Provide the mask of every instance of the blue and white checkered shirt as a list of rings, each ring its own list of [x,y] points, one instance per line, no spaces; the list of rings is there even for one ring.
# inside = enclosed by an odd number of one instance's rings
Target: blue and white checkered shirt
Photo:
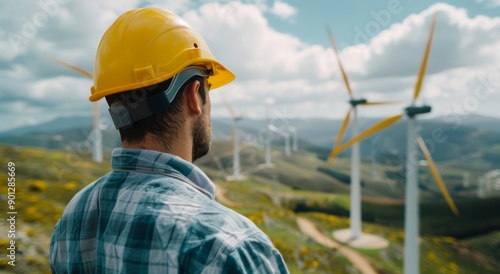
[[[280,252],[274,248],[269,238],[248,219],[214,201],[215,186],[200,169],[176,156],[149,150],[128,149],[118,148],[113,151],[112,160],[112,171],[83,189],[71,200],[54,229],[50,247],[50,265],[53,273],[263,273],[289,273]]]

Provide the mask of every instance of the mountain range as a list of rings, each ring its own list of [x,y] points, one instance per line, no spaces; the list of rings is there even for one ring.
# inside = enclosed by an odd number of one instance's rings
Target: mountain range
[[[436,162],[444,162],[449,161],[481,166],[500,167],[500,119],[486,116],[470,115],[463,117],[459,120],[447,121],[443,119],[422,119],[418,121],[420,134],[427,144]],[[341,120],[336,120],[320,118],[300,119],[283,119],[269,120],[243,119],[238,122],[242,142],[250,143],[263,146],[266,138],[272,138],[274,145],[282,146],[285,140],[278,135],[267,130],[267,125],[272,124],[280,129],[289,126],[297,128],[300,148],[316,152],[320,158],[326,158],[339,131]],[[61,117],[48,122],[36,125],[17,128],[9,131],[0,132],[0,143],[54,149],[63,149],[69,145],[85,142],[89,137],[91,131],[92,117]],[[373,153],[382,157],[389,155],[401,157],[406,154],[406,124],[404,120],[386,130],[363,141],[361,145],[361,152],[363,157],[370,157]],[[232,123],[231,118],[212,118],[213,140],[230,140]],[[104,148],[109,150],[120,145],[120,137],[112,125],[103,130]],[[361,117],[358,122],[361,130],[377,122],[378,119]],[[344,138],[345,141],[351,137],[349,128]],[[350,153],[344,152],[339,157],[348,157]]]

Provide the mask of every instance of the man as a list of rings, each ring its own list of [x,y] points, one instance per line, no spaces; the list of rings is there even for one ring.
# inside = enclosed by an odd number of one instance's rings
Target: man
[[[83,189],[71,200],[54,230],[50,250],[51,271],[55,273],[289,273],[282,257],[265,234],[246,218],[221,205],[214,200],[214,184],[192,162],[208,152],[211,140],[210,112],[211,108],[209,90],[226,84],[234,80],[234,75],[215,59],[201,36],[182,19],[173,13],[155,8],[143,8],[126,12],[113,23],[102,38],[97,51],[90,100],[95,101],[104,97],[110,106],[110,113],[122,139],[122,147],[114,150],[112,156],[112,171]]]

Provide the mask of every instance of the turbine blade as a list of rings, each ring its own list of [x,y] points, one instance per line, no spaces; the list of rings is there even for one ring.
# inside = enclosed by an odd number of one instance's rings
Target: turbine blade
[[[332,48],[333,49],[336,56],[337,62],[342,75],[343,79],[344,82],[350,97],[352,98],[353,94],[351,89],[349,80],[341,62],[341,60],[339,54],[338,49],[335,43],[333,36],[329,27],[327,25],[326,28]]]
[[[352,109],[349,109],[341,125],[338,136],[337,137],[333,148],[329,156],[328,162],[328,166],[331,167],[333,166],[333,163],[336,155],[336,151],[340,145],[347,127],[349,122]]]
[[[222,99],[224,104],[230,113],[230,114],[233,119],[236,118],[236,115],[234,110],[227,100],[223,98]]]
[[[374,125],[345,143],[340,147],[337,150],[334,154],[337,155],[347,149],[355,143],[359,142],[364,139],[392,125],[401,119],[404,115],[405,114],[399,114],[387,118]]]
[[[239,114],[237,118],[241,119],[245,117],[249,112],[251,110],[247,109],[245,110]]]
[[[47,58],[52,61],[68,68],[85,76],[88,78],[93,79],[93,77],[92,73],[85,69],[68,63],[58,59],[51,57]]]
[[[426,46],[424,54],[420,68],[418,74],[418,76],[413,96],[413,101],[415,101],[418,97],[419,96],[423,81],[426,72],[428,59],[429,57],[431,47],[436,25],[437,18],[437,14],[436,12],[433,16],[429,35],[428,37]]]
[[[457,216],[459,215],[459,211],[450,195],[449,194],[445,185],[442,179],[432,158],[430,153],[427,148],[421,136],[417,136],[417,141],[426,159],[432,175],[437,184],[440,189],[441,192],[453,213]]]
[[[402,103],[405,102],[402,100],[396,100],[392,101],[368,101],[365,103],[359,104],[362,106],[371,106],[386,105]]]

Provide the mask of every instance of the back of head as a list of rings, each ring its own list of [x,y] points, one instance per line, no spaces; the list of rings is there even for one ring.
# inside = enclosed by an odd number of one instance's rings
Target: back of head
[[[110,106],[110,112],[116,127],[122,133],[122,140],[128,138],[123,133],[128,129],[142,127],[147,132],[153,120],[160,122],[159,115],[163,115],[171,109],[177,94],[188,81],[195,77],[208,77],[208,82],[213,90],[232,81],[235,77],[233,73],[216,60],[202,36],[180,17],[172,12],[158,8],[149,7],[131,10],[118,17],[114,23],[105,32],[98,47],[94,67],[94,84],[91,88],[90,101],[97,101],[105,96]],[[135,134],[137,139],[144,134]]]

